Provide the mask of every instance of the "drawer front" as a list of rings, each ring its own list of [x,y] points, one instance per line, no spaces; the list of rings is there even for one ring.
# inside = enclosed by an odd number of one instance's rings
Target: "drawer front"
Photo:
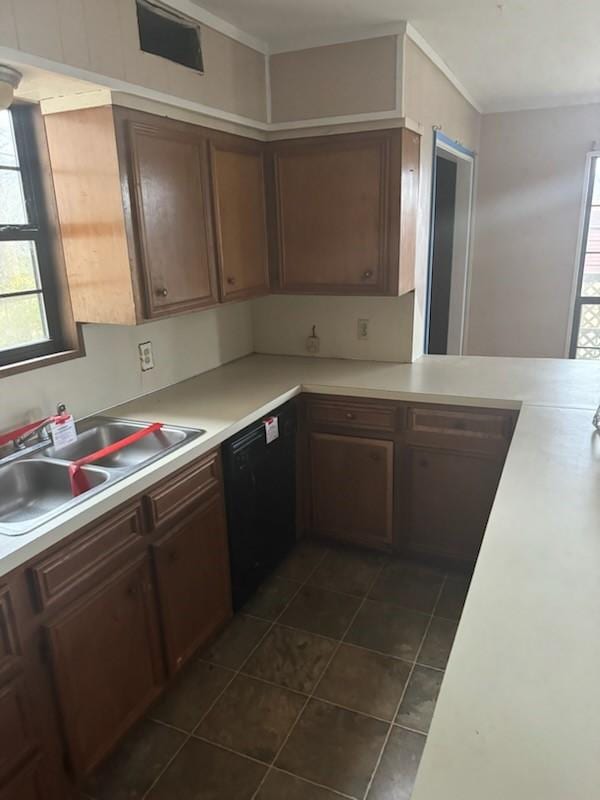
[[[10,595],[8,588],[0,586],[0,673],[14,665],[18,662],[20,654],[20,649],[15,624]]]
[[[512,412],[483,411],[443,408],[409,407],[407,411],[407,437],[409,441],[484,452],[501,452],[507,448],[512,432]]]
[[[113,514],[81,535],[72,543],[62,548],[50,556],[35,563],[30,569],[31,578],[39,611],[71,598],[95,585],[100,579],[113,570],[115,558],[128,555],[129,551],[136,548],[144,531],[142,510],[140,503]]]
[[[364,402],[342,401],[329,400],[325,401],[315,401],[309,400],[307,406],[307,417],[310,425],[321,426],[333,426],[366,431],[395,432],[397,425],[397,408],[392,405]]]
[[[23,681],[18,678],[0,688],[0,780],[3,779],[21,763],[31,755],[35,748],[35,744],[30,723],[30,714]]]
[[[213,491],[219,490],[221,485],[220,474],[220,464],[218,451],[214,451],[206,457],[167,480],[149,492],[146,498],[152,523],[156,527],[177,516],[199,500],[203,499]]]

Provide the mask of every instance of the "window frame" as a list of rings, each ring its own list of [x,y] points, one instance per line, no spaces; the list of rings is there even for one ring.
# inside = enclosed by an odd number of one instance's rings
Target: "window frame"
[[[578,250],[575,282],[573,291],[572,312],[568,357],[575,360],[586,360],[577,358],[578,341],[582,307],[588,305],[600,305],[600,296],[582,296],[582,290],[586,257],[595,181],[597,172],[600,168],[600,151],[594,151],[588,154],[588,162],[585,173],[586,184],[584,190],[582,209],[582,217]]]
[[[66,284],[62,251],[57,233],[58,226],[42,118],[37,106],[16,102],[10,109],[19,163],[18,168],[21,177],[28,222],[22,225],[0,225],[0,241],[33,241],[35,245],[43,306],[45,311],[48,334],[48,339],[0,351],[0,377],[14,372],[45,365],[49,359],[57,360],[84,355],[80,330],[74,323]]]

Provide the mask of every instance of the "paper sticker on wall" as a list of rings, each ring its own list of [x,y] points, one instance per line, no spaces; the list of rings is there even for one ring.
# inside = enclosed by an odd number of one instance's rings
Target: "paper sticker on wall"
[[[276,440],[279,436],[278,419],[277,417],[269,417],[264,420],[265,431],[266,435],[266,443],[269,444]]]

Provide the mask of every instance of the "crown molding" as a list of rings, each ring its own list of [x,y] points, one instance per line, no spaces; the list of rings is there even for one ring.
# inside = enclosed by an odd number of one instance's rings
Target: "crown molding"
[[[465,87],[446,63],[419,32],[408,22],[406,25],[406,35],[427,56],[461,94],[479,113],[483,113],[483,109],[478,102]]]
[[[209,27],[265,55],[269,52],[268,44],[259,38],[247,33],[236,26],[226,21],[190,0],[157,0],[157,4],[168,7]]]

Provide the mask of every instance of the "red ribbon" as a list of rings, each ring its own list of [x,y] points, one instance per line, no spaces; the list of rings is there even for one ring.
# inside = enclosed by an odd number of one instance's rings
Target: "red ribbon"
[[[70,415],[66,414],[64,415],[54,415],[28,424],[10,432],[0,435],[0,447],[19,439],[27,434],[43,427],[51,422],[55,422],[59,424],[63,423],[68,419]]]
[[[153,433],[157,432],[163,427],[163,423],[154,423],[149,425],[145,428],[106,447],[71,463],[69,467],[69,476],[73,496],[75,497],[87,491],[91,488],[86,475],[81,469],[81,467],[99,460],[124,448]]]

